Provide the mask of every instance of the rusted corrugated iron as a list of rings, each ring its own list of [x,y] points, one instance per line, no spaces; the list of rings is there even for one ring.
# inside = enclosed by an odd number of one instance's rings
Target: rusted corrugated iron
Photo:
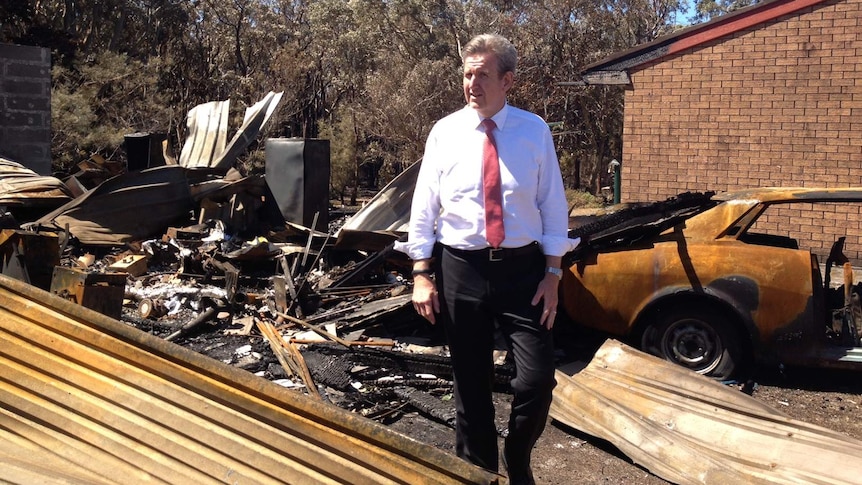
[[[637,463],[664,479],[680,485],[769,484],[856,484],[862,474],[862,442],[831,430],[789,418],[759,401],[735,389],[609,339],[601,348],[587,367],[572,375],[559,369],[550,415],[562,423],[610,442]]]
[[[70,483],[374,483],[430,484],[435,483],[501,483],[501,476],[482,470],[442,451],[389,430],[385,426],[279,386],[271,382],[144,333],[92,311],[15,280],[0,277],[0,481],[15,483],[42,481]]]
[[[82,244],[101,245],[119,245],[158,236],[170,225],[187,218],[194,205],[186,170],[178,166],[163,166],[136,172],[122,174],[112,178],[81,196],[60,207],[36,221],[35,225],[58,230],[69,230]],[[130,215],[142,214],[144,210],[147,217],[135,217]]]
[[[45,207],[49,208],[56,207],[72,199],[72,195],[69,189],[57,178],[50,176],[42,176],[30,169],[25,167],[19,163],[0,157],[0,205],[13,208],[18,207]]]

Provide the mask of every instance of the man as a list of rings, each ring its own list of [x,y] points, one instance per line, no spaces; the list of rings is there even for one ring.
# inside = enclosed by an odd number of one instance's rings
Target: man
[[[534,483],[530,467],[531,450],[544,429],[555,383],[551,332],[558,303],[561,257],[578,244],[567,237],[568,225],[567,204],[556,154],[547,124],[540,117],[507,104],[507,94],[513,85],[518,55],[513,45],[500,35],[475,36],[463,49],[463,85],[466,107],[438,121],[429,134],[413,198],[408,240],[396,247],[413,258],[413,303],[417,312],[433,324],[439,319],[444,323],[454,374],[456,412],[456,451],[459,456],[485,468],[498,471],[498,451],[492,399],[494,332],[498,327],[514,358],[516,376],[511,382],[514,394],[503,456],[512,483]]]

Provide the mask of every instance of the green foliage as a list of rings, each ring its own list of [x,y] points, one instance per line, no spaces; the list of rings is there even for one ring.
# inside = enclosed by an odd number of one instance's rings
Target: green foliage
[[[251,150],[247,155],[240,157],[237,163],[237,168],[240,173],[246,176],[259,175],[265,175],[265,151],[262,149]]]
[[[185,113],[199,103],[231,98],[233,127],[238,127],[244,109],[270,91],[285,91],[279,107],[261,137],[321,137],[331,139],[333,195],[341,197],[357,193],[361,165],[380,166],[380,185],[420,158],[428,132],[436,120],[463,105],[459,50],[475,33],[498,32],[510,38],[519,49],[520,63],[510,103],[536,112],[558,127],[554,132],[567,187],[598,193],[609,159],[620,158],[623,90],[615,87],[570,87],[560,83],[576,80],[582,67],[610,54],[656,38],[676,27],[676,14],[686,8],[686,0],[521,0],[514,2],[435,0],[231,0],[93,1],[25,0],[26,8],[0,10],[0,18],[9,19],[0,34],[45,43],[54,53],[53,119],[55,163],[62,170],[97,151],[113,159],[121,158],[122,135],[138,131],[165,131],[175,144],[186,139]],[[253,173],[261,169],[259,146],[241,162],[241,171]]]
[[[606,205],[604,199],[599,195],[594,195],[586,191],[582,190],[566,189],[566,196],[570,210],[577,208],[599,208]]]
[[[330,139],[330,198],[339,199],[343,204],[346,193],[349,189],[357,186],[357,158],[354,126],[347,117],[337,118],[334,122],[323,121],[320,125],[321,138]]]
[[[109,158],[113,157],[122,146],[124,135],[138,131],[165,132],[173,116],[169,109],[154,99],[158,59],[153,59],[148,66],[123,54],[104,52],[99,57],[84,61],[76,61],[72,69],[55,67],[52,73],[53,82],[52,95],[52,151],[55,171],[67,172],[72,165],[94,153],[98,153]]]
[[[760,0],[698,0],[694,3],[696,4],[694,20],[698,22],[708,21],[714,18],[754,4],[760,3]]]

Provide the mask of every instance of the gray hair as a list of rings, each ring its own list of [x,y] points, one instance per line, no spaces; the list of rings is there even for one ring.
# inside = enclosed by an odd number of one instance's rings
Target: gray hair
[[[502,36],[497,34],[482,34],[473,38],[464,46],[461,57],[462,61],[467,57],[482,54],[494,54],[498,60],[498,65],[501,75],[510,71],[514,74],[517,67],[517,52],[515,47],[509,40]]]

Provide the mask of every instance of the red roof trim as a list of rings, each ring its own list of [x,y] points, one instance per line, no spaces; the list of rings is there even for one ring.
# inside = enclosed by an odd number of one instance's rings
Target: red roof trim
[[[702,44],[803,9],[822,3],[828,0],[766,0],[760,3],[716,18],[704,24],[698,24],[659,38],[651,42],[639,45],[584,67],[580,74],[585,75],[602,71],[613,71],[628,70],[632,68]]]
[[[825,0],[796,0],[781,4],[772,3],[758,5],[743,15],[729,19],[725,22],[718,23],[713,27],[703,30],[682,38],[670,45],[667,54],[672,54],[716,39],[774,19],[823,2]]]

